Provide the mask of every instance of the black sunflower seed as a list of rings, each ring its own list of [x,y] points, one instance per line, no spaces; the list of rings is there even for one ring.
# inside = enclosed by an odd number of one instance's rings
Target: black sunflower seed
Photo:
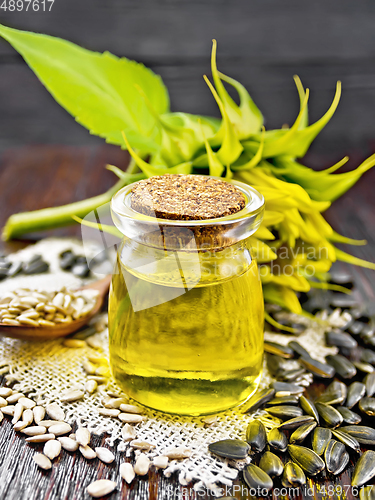
[[[340,441],[345,445],[350,448],[357,452],[360,452],[360,445],[358,441],[353,437],[346,433],[341,431],[338,429],[332,429],[332,434]]]
[[[20,273],[23,268],[23,263],[21,262],[14,262],[11,266],[7,271],[7,276],[9,277],[13,277]]]
[[[345,293],[335,292],[337,293],[332,293],[330,303],[330,305],[334,308],[348,309],[358,305],[356,298],[351,295],[343,294]]]
[[[294,382],[306,372],[305,368],[300,367],[300,368],[287,371],[281,371],[278,375],[278,379],[285,382]]]
[[[312,417],[307,415],[303,415],[291,419],[284,422],[277,427],[281,430],[292,430],[302,425],[313,422],[315,420],[314,417]]]
[[[339,354],[334,355],[330,355],[326,356],[327,363],[334,367],[338,375],[345,379],[349,379],[356,375],[357,370],[353,364],[345,357]]]
[[[369,363],[367,363],[359,361],[353,361],[353,364],[356,368],[358,370],[361,372],[366,373],[373,373],[375,370],[375,368]]]
[[[290,437],[289,442],[292,444],[298,444],[303,442],[313,429],[317,426],[317,422],[315,420],[313,421],[302,425],[294,431]]]
[[[221,457],[232,459],[243,459],[247,457],[250,450],[250,446],[245,442],[241,440],[231,439],[224,440],[209,444],[208,448],[210,452]]]
[[[23,265],[23,271],[24,273],[29,275],[33,274],[37,274],[47,272],[49,269],[49,264],[45,262],[42,260],[37,260],[30,263],[31,262],[29,262]]]
[[[351,349],[355,348],[358,344],[356,340],[350,335],[339,330],[333,330],[325,333],[326,344],[330,346],[345,347]]]
[[[370,349],[363,349],[361,353],[361,358],[360,358],[362,362],[369,363],[374,365],[375,363],[375,351],[374,351]]]
[[[317,402],[329,404],[343,404],[346,398],[347,394],[347,386],[342,382],[334,380],[326,389],[320,397],[315,401]]]
[[[76,261],[76,257],[74,253],[70,250],[65,250],[67,251],[62,252],[59,257],[59,263],[60,267],[64,270],[69,270],[74,265]]]
[[[341,271],[335,269],[331,269],[329,273],[330,276],[329,283],[338,285],[343,286],[350,289],[353,288],[354,284],[353,276],[349,273]]]
[[[346,426],[340,427],[340,431],[347,433],[356,439],[360,444],[371,445],[375,445],[375,429],[367,426],[353,425]]]
[[[283,382],[274,382],[273,381],[272,386],[276,392],[276,396],[295,395],[302,394],[304,391],[304,387],[302,387],[296,384],[287,383]]]
[[[247,485],[251,488],[260,489],[264,489],[268,491],[273,487],[273,482],[269,475],[256,465],[250,464],[244,469],[243,473],[243,477]]]
[[[349,454],[345,451],[341,456],[338,463],[336,470],[332,473],[336,475],[337,475],[341,474],[348,464],[350,459]]]
[[[300,344],[296,341],[290,341],[288,344],[288,345],[294,352],[300,356],[304,356],[308,357],[310,356],[307,350]]]
[[[299,401],[301,407],[304,411],[307,414],[315,418],[315,419],[319,424],[319,415],[315,406],[313,402],[306,398],[305,396],[301,395]]]
[[[303,486],[306,482],[306,477],[302,469],[299,465],[295,463],[290,461],[285,465],[283,474],[282,481],[283,486],[287,488],[290,487],[298,487]]]
[[[346,407],[340,406],[336,408],[342,416],[343,418],[343,422],[347,423],[348,424],[358,424],[360,423],[362,419],[359,415],[348,408]]]
[[[71,271],[75,276],[84,278],[88,276],[90,272],[90,270],[86,262],[82,262],[84,263],[77,263],[72,267]]]
[[[366,392],[366,388],[364,384],[360,382],[353,382],[348,388],[346,403],[346,406],[350,409],[354,407],[358,402],[364,396]]]
[[[364,377],[363,382],[365,384],[366,390],[366,395],[369,397],[373,396],[375,393],[375,373],[370,373]]]
[[[343,418],[341,414],[332,406],[324,403],[316,403],[316,407],[319,414],[324,420],[328,427],[332,427],[334,428],[339,426],[343,422]]]
[[[363,330],[366,325],[365,324],[365,323],[359,321],[355,321],[348,325],[347,329],[351,334],[355,335],[359,335]]]
[[[374,485],[370,485],[359,489],[359,499],[362,500],[375,500],[375,490]]]
[[[244,413],[249,413],[253,412],[269,401],[273,398],[275,394],[275,390],[273,389],[263,389],[265,390],[258,391],[252,396],[251,397],[246,404],[244,411]]]
[[[355,467],[352,478],[351,486],[361,486],[371,480],[375,475],[375,452],[371,450],[367,450],[359,459]]]
[[[335,474],[339,467],[340,460],[342,456],[345,452],[345,448],[344,444],[333,439],[331,439],[328,444],[325,450],[324,455],[324,459],[326,464],[326,468],[328,472]]]
[[[281,405],[298,404],[299,400],[300,399],[296,396],[292,395],[290,396],[286,396],[274,398],[267,403],[267,405],[272,406],[277,405]]]
[[[288,450],[291,457],[293,461],[297,463],[308,475],[313,476],[319,473],[325,468],[325,464],[321,457],[314,452],[314,451],[302,446],[296,445],[288,445]]]
[[[266,447],[267,439],[266,430],[263,424],[260,420],[256,419],[249,423],[247,428],[246,435],[246,441],[250,446],[252,451],[257,453],[262,451]]]
[[[284,467],[282,462],[280,458],[276,455],[270,451],[266,451],[262,456],[259,463],[259,467],[271,477],[280,476],[283,472]]]
[[[330,429],[321,427],[316,427],[313,434],[312,441],[312,447],[314,452],[319,455],[323,455],[324,452],[329,442],[332,438],[332,433]]]
[[[359,401],[358,406],[361,412],[362,412],[369,416],[375,416],[375,398],[371,397],[364,397]]]
[[[267,412],[274,416],[275,416],[284,420],[290,419],[295,417],[302,416],[303,412],[301,408],[293,406],[285,405],[277,405],[275,406],[266,408]]]
[[[287,438],[285,434],[277,428],[274,428],[268,433],[267,438],[268,444],[272,447],[282,452],[286,451],[288,444]]]
[[[292,349],[287,346],[273,342],[265,341],[264,344],[264,351],[268,353],[274,354],[284,358],[292,358],[294,354],[294,353],[293,349]]]
[[[315,376],[321,378],[332,378],[335,374],[335,370],[330,364],[320,362],[310,357],[304,356],[299,359],[299,360],[302,365]]]

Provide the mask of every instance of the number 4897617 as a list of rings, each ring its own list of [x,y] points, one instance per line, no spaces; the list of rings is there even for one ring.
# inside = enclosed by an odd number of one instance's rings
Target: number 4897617
[[[11,12],[16,11],[35,11],[33,12],[42,11],[51,11],[53,5],[55,0],[2,0],[1,4],[0,5],[0,9]]]

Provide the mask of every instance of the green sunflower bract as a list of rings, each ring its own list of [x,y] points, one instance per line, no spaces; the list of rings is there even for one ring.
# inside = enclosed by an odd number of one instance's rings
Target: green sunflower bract
[[[107,53],[94,53],[64,40],[40,34],[16,30],[0,25],[0,35],[16,49],[58,102],[92,133],[129,151],[132,157],[132,164],[126,173],[114,166],[107,166],[120,178],[113,188],[99,196],[68,205],[13,215],[8,219],[2,237],[8,239],[34,231],[72,223],[73,217],[78,222],[91,211],[108,201],[115,192],[125,185],[145,177],[167,173],[198,173],[233,178],[252,185],[265,196],[266,206],[264,221],[251,242],[259,264],[265,300],[297,313],[302,312],[296,293],[309,291],[310,287],[327,288],[327,274],[333,262],[340,260],[373,269],[375,265],[354,257],[335,247],[335,243],[365,244],[336,233],[322,215],[332,202],[345,193],[369,169],[375,165],[375,155],[368,158],[355,170],[339,174],[335,172],[347,161],[346,157],[331,168],[317,172],[299,163],[309,146],[333,115],[340,101],[341,85],[338,81],[332,104],[324,115],[313,124],[308,124],[308,107],[309,89],[304,89],[299,77],[294,77],[300,102],[300,110],[293,126],[277,130],[265,130],[262,115],[245,88],[237,81],[219,72],[216,63],[216,41],[213,41],[211,61],[213,85],[205,75],[205,80],[221,114],[221,120],[178,112],[170,113],[168,92],[160,77],[141,64]],[[238,93],[239,105],[230,97],[225,85],[231,86]]]

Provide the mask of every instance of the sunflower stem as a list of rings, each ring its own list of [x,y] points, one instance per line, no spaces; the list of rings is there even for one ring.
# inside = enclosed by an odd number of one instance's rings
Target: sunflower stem
[[[19,237],[27,233],[45,230],[76,223],[72,217],[73,215],[83,219],[88,213],[102,205],[109,202],[114,194],[124,186],[145,176],[142,174],[136,174],[137,167],[134,161],[131,160],[123,178],[119,179],[108,191],[97,196],[62,206],[42,209],[34,211],[15,214],[9,217],[3,230],[2,237],[3,240],[8,240]]]

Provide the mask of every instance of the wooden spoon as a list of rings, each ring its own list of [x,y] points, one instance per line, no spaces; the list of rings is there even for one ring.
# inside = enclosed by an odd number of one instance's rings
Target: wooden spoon
[[[0,323],[0,335],[25,340],[49,340],[66,336],[78,330],[88,323],[93,316],[101,309],[104,299],[108,292],[111,279],[111,274],[102,279],[82,287],[79,289],[89,289],[98,290],[99,292],[96,303],[92,310],[86,315],[78,319],[68,323],[45,327],[39,326],[11,325]]]

